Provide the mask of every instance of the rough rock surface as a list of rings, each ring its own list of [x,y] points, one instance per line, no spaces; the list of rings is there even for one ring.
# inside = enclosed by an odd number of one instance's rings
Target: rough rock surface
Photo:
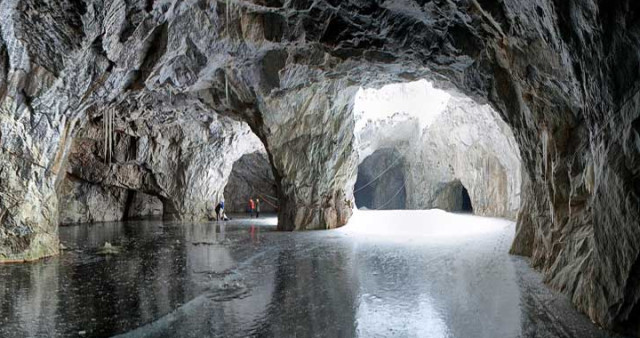
[[[162,203],[163,217],[171,219],[202,219],[213,215],[216,203],[223,198],[222,192],[229,176],[233,162],[245,153],[262,148],[262,144],[244,123],[237,122],[227,118],[209,119],[203,121],[191,120],[178,122],[150,121],[143,115],[131,120],[120,121],[116,124],[113,157],[109,160],[104,159],[104,127],[91,123],[74,139],[69,158],[69,174],[91,184],[123,190],[126,199],[126,191],[136,193],[156,196]],[[126,216],[136,217],[155,213],[145,209],[158,209],[157,205],[146,207],[144,200],[135,201],[133,196],[126,206]],[[105,218],[104,220],[124,219],[125,214],[118,213],[120,217]]]
[[[154,216],[163,216],[163,205],[158,197],[146,194],[141,192],[117,187],[91,183],[68,175],[60,188],[59,195],[59,220],[61,225],[67,225],[77,223],[119,221]]]
[[[139,191],[130,191],[128,192],[133,195],[129,197],[130,201],[127,207],[128,212],[124,217],[127,219],[135,219],[144,218],[163,215],[163,206],[162,202],[157,196],[149,195]]]
[[[113,187],[107,187],[71,178],[67,178],[63,183],[59,191],[60,209],[59,220],[62,225],[77,223],[94,222],[119,221],[124,219],[128,195],[127,190]]]
[[[640,333],[636,319],[640,310],[640,114],[637,84],[640,73],[640,2],[634,0],[604,1],[587,0],[423,1],[210,1],[65,1],[1,0],[0,7],[0,177],[0,261],[37,258],[58,253],[58,190],[63,178],[72,136],[91,119],[99,119],[107,109],[120,106],[127,116],[149,111],[162,116],[188,116],[174,121],[176,126],[197,116],[211,118],[219,114],[246,121],[263,142],[273,166],[281,202],[280,229],[328,228],[344,224],[350,215],[348,191],[353,184],[357,162],[353,140],[352,96],[357,86],[427,78],[448,89],[454,88],[494,107],[512,129],[522,156],[525,183],[513,252],[530,256],[552,286],[568,293],[575,305],[599,324]],[[192,200],[187,191],[179,191],[171,210],[188,214],[187,206],[205,207],[202,198],[212,197],[210,191]]]
[[[477,215],[516,218],[520,202],[521,172],[520,158],[513,134],[493,109],[486,105],[479,105],[467,98],[451,97],[444,110],[427,123],[422,122],[420,118],[407,113],[397,113],[389,117],[378,119],[369,119],[364,127],[357,132],[359,156],[363,164],[371,160],[371,152],[380,148],[393,147],[399,154],[399,160],[382,166],[380,172],[402,161],[402,167],[406,189],[406,207],[410,209],[426,209],[437,208],[449,211],[462,211],[462,187],[467,188],[474,211]],[[398,188],[397,184],[389,189],[396,192]]]
[[[257,199],[261,200],[260,206],[261,212],[276,212],[277,200],[273,200],[277,194],[275,178],[273,176],[273,172],[266,153],[262,151],[258,151],[250,154],[246,154],[233,164],[233,168],[224,191],[225,204],[225,208],[227,212],[243,213],[247,211],[249,198]]]

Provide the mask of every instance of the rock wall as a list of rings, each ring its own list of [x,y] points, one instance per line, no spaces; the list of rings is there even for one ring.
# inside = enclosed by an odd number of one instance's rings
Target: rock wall
[[[93,217],[93,221],[108,220],[120,220],[127,216],[136,217],[147,215],[158,209],[157,201],[148,201],[152,205],[146,205],[147,195],[156,196],[162,203],[162,216],[170,219],[193,220],[204,219],[213,215],[215,204],[224,197],[222,193],[231,172],[233,162],[245,153],[262,148],[262,144],[246,125],[228,118],[208,119],[204,121],[188,120],[150,123],[146,118],[141,116],[134,120],[127,116],[122,116],[115,125],[113,155],[105,160],[105,132],[102,124],[91,123],[74,139],[71,149],[68,168],[70,175],[91,185],[107,188],[111,191],[117,191],[123,196],[117,214],[103,219]],[[123,214],[126,198],[130,199]],[[136,194],[127,198],[127,192]],[[89,199],[77,193],[78,198]]]
[[[640,293],[637,278],[640,268],[640,135],[638,85],[640,58],[639,1],[629,0],[610,2],[589,0],[421,1],[304,1],[270,2],[268,7],[261,1],[67,1],[1,0],[0,5],[0,175],[0,261],[40,258],[57,253],[58,197],[72,136],[89,122],[115,106],[127,116],[149,112],[162,120],[174,119],[176,137],[182,122],[224,116],[245,121],[264,143],[273,167],[281,202],[280,229],[328,228],[344,224],[350,215],[349,192],[354,182],[357,162],[353,134],[352,97],[356,87],[427,78],[446,90],[454,88],[496,109],[512,129],[522,157],[525,183],[513,252],[531,256],[534,266],[542,270],[551,286],[568,293],[576,306],[601,325],[640,332],[633,315],[638,314]],[[202,211],[213,192],[188,192],[200,184],[180,185],[176,196],[167,212],[189,214],[191,205]],[[174,182],[194,182],[200,180],[187,174]],[[166,149],[186,149],[171,143],[157,143]]]
[[[249,199],[261,199],[260,208],[262,212],[277,212],[277,201],[273,199],[277,196],[276,182],[273,176],[273,172],[266,153],[261,151],[243,155],[240,159],[233,164],[233,168],[227,184],[224,190],[225,208],[227,212],[244,213],[247,211]]]
[[[163,215],[163,205],[158,197],[145,194],[139,191],[130,190],[113,186],[106,186],[92,183],[67,175],[60,188],[59,195],[59,221],[61,225],[66,225],[78,223],[117,221]]]
[[[514,136],[509,128],[493,109],[486,105],[478,105],[470,99],[461,97],[451,97],[448,102],[444,111],[436,113],[428,124],[421,121],[422,116],[415,116],[405,112],[370,120],[356,133],[358,140],[358,150],[361,160],[375,149],[393,147],[402,159],[406,192],[406,207],[410,209],[426,209],[437,208],[449,211],[462,211],[462,187],[467,188],[475,214],[515,219],[520,205],[521,171],[521,162]],[[383,165],[380,170],[383,171],[389,167]]]
[[[163,205],[161,200],[155,196],[146,194],[139,191],[129,191],[129,201],[126,206],[127,214],[125,215],[126,219],[137,219],[162,216],[163,214]]]
[[[127,190],[113,187],[106,187],[71,178],[66,178],[61,186],[59,208],[60,208],[59,217],[60,224],[64,225],[78,223],[115,221],[119,221],[125,219],[125,212],[128,195]]]
[[[473,212],[472,202],[471,201],[466,188],[459,180],[452,180],[454,181],[440,183],[436,188],[432,205],[435,208],[453,212]]]

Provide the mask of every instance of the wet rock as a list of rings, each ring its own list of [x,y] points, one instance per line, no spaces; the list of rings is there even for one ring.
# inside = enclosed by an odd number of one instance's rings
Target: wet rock
[[[162,202],[158,197],[137,191],[132,193],[132,196],[128,208],[127,219],[143,218],[151,216],[163,216],[163,206]]]
[[[146,122],[116,128],[134,136],[137,128],[156,130],[148,136],[151,157],[146,166],[110,163],[104,170],[115,173],[104,185],[153,187],[163,202],[165,212],[181,218],[198,218],[210,210],[211,200],[221,196],[233,161],[215,156],[233,148],[228,141],[234,138],[214,128],[221,115],[234,121],[244,120],[264,144],[273,167],[281,206],[278,225],[283,230],[332,228],[346,223],[351,213],[349,202],[358,162],[353,134],[352,98],[357,87],[427,78],[446,90],[455,88],[482,103],[490,103],[511,128],[519,148],[524,170],[518,228],[512,252],[530,256],[552,286],[569,294],[574,304],[601,325],[640,332],[634,319],[639,310],[640,196],[640,136],[637,82],[640,72],[638,1],[597,2],[592,0],[542,1],[509,0],[490,4],[486,1],[433,2],[413,1],[360,1],[268,2],[185,2],[101,1],[73,2],[24,0],[0,2],[0,172],[0,261],[33,259],[58,253],[58,188],[63,181],[72,138],[92,121],[99,124],[108,109],[118,108],[119,120]]]
[[[60,224],[64,225],[76,223],[119,221],[123,219],[127,200],[127,190],[114,187],[107,187],[68,177],[63,183],[59,194],[60,200]]]

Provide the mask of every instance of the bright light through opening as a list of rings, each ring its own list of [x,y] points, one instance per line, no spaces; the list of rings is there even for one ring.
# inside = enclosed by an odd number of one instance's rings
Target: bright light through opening
[[[360,88],[356,95],[354,105],[354,109],[356,120],[356,131],[362,130],[366,125],[369,120],[383,120],[397,113],[403,113],[409,116],[418,118],[420,122],[421,128],[426,128],[444,111],[452,95],[442,90],[434,88],[432,84],[425,80],[420,80],[415,82],[393,84],[387,85],[379,89],[366,89]]]

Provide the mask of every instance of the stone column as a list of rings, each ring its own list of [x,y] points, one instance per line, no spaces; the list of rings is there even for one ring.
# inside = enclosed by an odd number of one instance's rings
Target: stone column
[[[352,213],[350,196],[355,179],[357,167],[357,156],[354,146],[354,120],[352,111],[353,99],[357,87],[347,87],[344,80],[339,81],[325,80],[297,90],[291,90],[280,96],[275,95],[267,98],[263,109],[265,145],[270,157],[278,184],[280,206],[278,230],[291,230],[332,229],[346,224]]]

